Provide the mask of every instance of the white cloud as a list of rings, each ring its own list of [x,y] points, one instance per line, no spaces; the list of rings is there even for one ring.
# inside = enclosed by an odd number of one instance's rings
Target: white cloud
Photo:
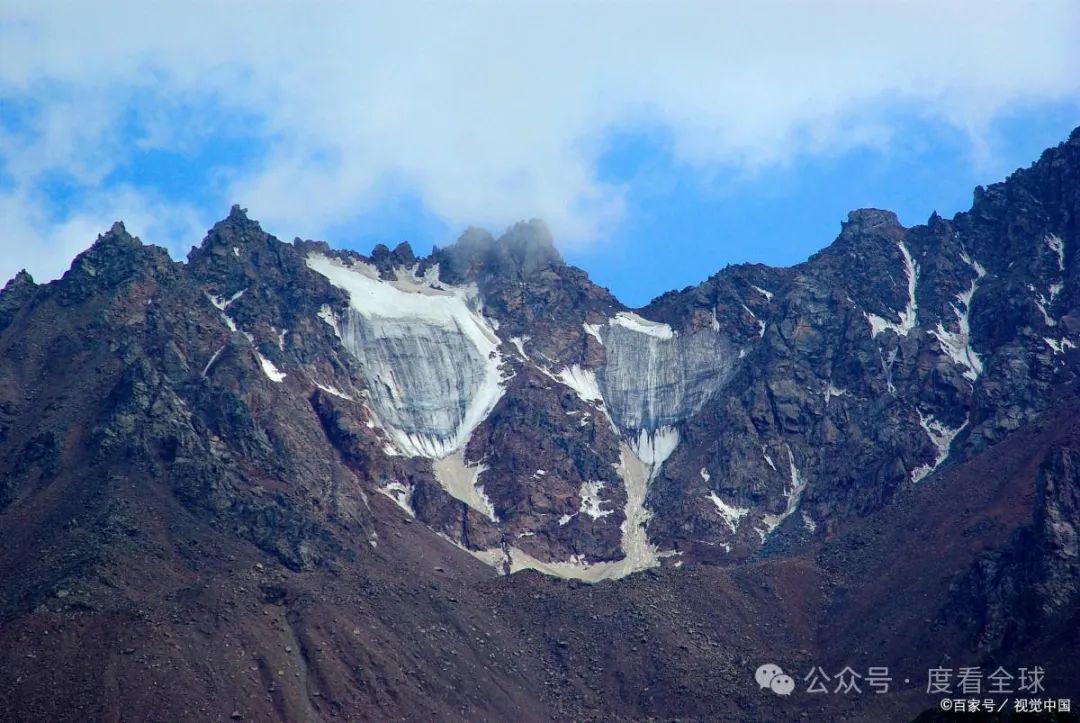
[[[200,239],[206,229],[206,222],[196,210],[184,205],[159,201],[135,188],[120,186],[92,192],[74,210],[59,219],[45,210],[49,203],[22,190],[0,194],[0,219],[4,219],[3,236],[0,241],[0,287],[20,269],[27,268],[38,282],[57,278],[66,271],[75,255],[86,248],[116,220],[122,219],[130,232],[140,236],[147,242],[167,247],[175,258],[184,255],[193,240]]]
[[[889,143],[892,113],[916,114],[954,125],[978,139],[995,116],[1020,104],[1074,96],[1080,87],[1080,13],[1072,0],[1033,3],[840,1],[792,2],[302,3],[280,2],[97,3],[37,2],[0,10],[0,96],[37,99],[42,108],[37,142],[0,135],[0,155],[15,187],[0,193],[7,228],[1,241],[0,278],[25,265],[46,278],[110,221],[109,214],[144,218],[146,240],[179,245],[179,238],[153,238],[153,225],[174,229],[219,215],[235,199],[280,234],[313,236],[360,213],[387,182],[413,188],[429,211],[453,225],[476,223],[496,228],[523,217],[544,216],[565,242],[588,241],[620,216],[623,190],[598,181],[595,164],[607,131],[627,124],[661,125],[671,134],[677,160],[706,171],[720,164],[753,168],[856,145]],[[250,130],[269,150],[255,163],[231,170],[217,210],[160,204],[139,188],[111,194],[106,173],[136,143],[166,148],[190,148],[193,134],[214,132],[235,113],[255,119]],[[51,219],[38,186],[43,175],[68,171],[88,189],[66,213]],[[196,111],[154,114],[147,137],[132,139],[123,132],[124,110],[147,100]]]

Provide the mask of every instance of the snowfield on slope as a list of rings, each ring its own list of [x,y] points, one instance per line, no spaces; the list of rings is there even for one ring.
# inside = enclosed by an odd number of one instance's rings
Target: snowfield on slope
[[[333,327],[346,349],[358,360],[371,394],[374,412],[402,454],[440,459],[464,447],[472,431],[485,419],[504,391],[498,339],[491,324],[478,309],[475,288],[440,284],[436,266],[422,277],[406,272],[393,280],[380,279],[376,268],[361,262],[347,263],[318,253],[307,256],[307,265],[349,295],[350,304],[344,319],[327,310],[319,316]]]

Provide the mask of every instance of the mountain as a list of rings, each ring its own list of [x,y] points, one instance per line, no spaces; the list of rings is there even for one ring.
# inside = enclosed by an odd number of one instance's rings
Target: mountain
[[[1046,698],[1078,697],[1080,673],[1071,653],[1080,629],[1080,349],[1080,131],[1001,183],[976,190],[971,210],[907,229],[887,210],[852,211],[835,242],[794,268],[737,265],[632,311],[563,260],[542,221],[520,222],[498,238],[478,228],[422,259],[406,244],[361,255],[309,240],[279,241],[236,206],[180,264],[115,224],[56,281],[39,285],[22,272],[0,291],[0,642],[0,719],[65,720],[712,718],[775,720],[800,716],[905,721],[939,704],[925,689],[930,667],[1045,668]],[[896,679],[890,694],[807,694],[802,677],[815,667],[834,671],[887,665]],[[771,661],[800,683],[789,698],[758,687],[753,671]]]

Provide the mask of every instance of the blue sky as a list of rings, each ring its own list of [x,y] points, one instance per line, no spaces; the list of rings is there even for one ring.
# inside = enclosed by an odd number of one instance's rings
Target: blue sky
[[[990,131],[987,148],[975,149],[970,139],[950,125],[910,119],[896,126],[896,140],[883,148],[862,148],[835,155],[823,153],[801,155],[787,164],[749,172],[736,166],[703,170],[683,165],[671,156],[670,139],[662,130],[612,130],[599,166],[602,179],[628,187],[627,210],[616,226],[593,244],[564,250],[568,261],[587,270],[596,282],[611,289],[624,303],[639,307],[663,292],[697,283],[729,263],[758,262],[781,267],[798,263],[833,240],[849,210],[865,207],[893,209],[905,225],[923,224],[934,210],[947,217],[969,208],[975,186],[997,182],[1016,169],[1028,166],[1046,149],[1063,141],[1080,122],[1080,100],[1067,100],[1018,110],[996,121]],[[426,212],[420,199],[407,192],[390,193],[375,211],[333,230],[333,237],[344,245],[366,253],[375,243],[407,240],[419,252],[428,252],[433,244],[444,245],[461,231]]]
[[[299,235],[365,251],[375,243],[409,240],[420,253],[452,241],[467,224],[498,231],[522,217],[547,220],[565,256],[630,305],[641,305],[663,291],[696,283],[730,262],[797,263],[832,240],[849,209],[867,206],[890,208],[908,225],[967,208],[974,186],[999,180],[1080,125],[1080,17],[1076,4],[1052,0],[1032,6],[981,3],[881,2],[871,9],[855,0],[743,3],[426,3],[326,5],[314,12],[289,2],[231,3],[197,0],[174,9],[111,1],[85,9],[46,2],[0,8],[0,185],[0,278],[27,266],[40,280],[55,278],[115,218],[179,258],[237,201],[283,240]]]
[[[627,216],[610,241],[570,253],[571,261],[589,270],[594,280],[614,290],[626,304],[641,305],[662,292],[698,282],[728,264],[758,262],[781,267],[799,263],[834,239],[849,210],[871,206],[895,211],[904,225],[923,224],[934,210],[947,218],[970,207],[974,186],[997,182],[1017,168],[1031,164],[1044,149],[1062,142],[1080,122],[1080,102],[1069,101],[1023,109],[993,124],[989,148],[977,152],[967,138],[948,125],[910,120],[896,125],[896,140],[883,148],[864,148],[835,155],[805,154],[784,165],[749,174],[737,168],[717,169],[718,181],[673,163],[661,138],[636,136],[619,138],[606,160],[605,171],[631,185]]]

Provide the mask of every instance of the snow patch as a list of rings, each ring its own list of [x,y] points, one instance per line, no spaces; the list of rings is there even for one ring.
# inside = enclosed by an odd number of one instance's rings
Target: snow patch
[[[1045,336],[1044,341],[1056,354],[1062,354],[1069,349],[1076,348],[1076,344],[1071,339],[1064,338],[1059,341]]]
[[[319,389],[332,395],[348,401],[355,401],[352,397],[341,391],[331,385],[325,385],[315,381],[311,382]]]
[[[587,402],[603,402],[595,374],[592,370],[584,369],[575,364],[561,370],[557,376],[557,379],[575,392],[581,400]]]
[[[632,449],[637,458],[647,465],[657,468],[667,459],[677,446],[679,442],[678,430],[673,427],[662,427],[652,432],[644,430],[639,431],[637,438],[632,440]]]
[[[838,397],[848,395],[847,391],[841,388],[836,387],[830,382],[826,388],[825,393],[825,402],[827,405],[832,397]]]
[[[777,470],[776,466],[769,454],[767,453],[767,449],[763,444],[762,449],[762,453],[764,461],[775,471]]]
[[[663,339],[672,339],[676,334],[668,324],[648,320],[632,312],[623,311],[618,313],[608,321],[609,325],[618,325],[636,332]]]
[[[1054,327],[1057,325],[1057,321],[1048,312],[1046,306],[1050,301],[1044,295],[1038,294],[1036,300],[1036,305],[1042,315],[1045,325],[1049,327]]]
[[[761,320],[743,303],[742,307],[746,313],[750,315],[753,320],[758,324],[758,334],[759,338],[763,337],[766,330],[766,326],[765,322]]]
[[[222,345],[222,347],[215,351],[208,362],[204,368],[201,375],[205,378],[208,372],[217,360],[226,347],[228,345]]]
[[[413,493],[413,486],[396,481],[390,482],[377,490],[391,499],[411,517],[416,517],[415,510],[412,506],[411,502]]]
[[[334,330],[335,334],[340,337],[340,326],[335,315],[330,307],[324,304],[319,310],[317,316]]]
[[[1045,239],[1046,245],[1057,255],[1058,270],[1063,272],[1065,268],[1065,251],[1063,239],[1054,234],[1049,234]]]
[[[881,360],[883,373],[885,374],[887,385],[887,390],[892,394],[896,394],[896,389],[893,380],[892,368],[897,356],[898,349],[894,348],[889,351],[887,356],[879,349],[879,356]]]
[[[603,345],[603,340],[600,333],[600,325],[598,324],[583,323],[583,328],[586,333],[596,339],[599,344]]]
[[[702,479],[707,482],[710,480],[711,476],[707,469],[704,467],[702,467],[699,473]]]
[[[230,300],[225,300],[210,294],[205,294],[213,306],[219,310],[221,318],[231,332],[236,332],[237,328],[236,323],[227,315],[226,310],[231,302]]]
[[[272,362],[256,350],[256,354],[259,360],[263,372],[267,378],[276,383],[282,383],[286,376],[286,374],[278,370]]]
[[[920,410],[916,410],[922,427],[936,448],[937,452],[933,463],[922,465],[912,471],[912,482],[916,483],[920,481],[936,469],[948,458],[952,442],[955,438],[967,425],[967,421],[955,429],[950,428],[930,415],[924,415]]]
[[[774,295],[772,292],[757,286],[751,286],[751,287],[766,298],[766,300],[771,301]]]
[[[613,510],[606,510],[602,508],[603,501],[599,495],[604,486],[602,482],[598,481],[589,481],[582,484],[579,493],[581,500],[581,512],[585,514],[595,521],[613,513]]]
[[[898,330],[896,325],[877,315],[864,311],[864,315],[870,324],[872,336],[876,337],[881,333],[889,329]]]
[[[523,360],[528,360],[528,357],[524,349],[524,344],[530,340],[531,336],[525,336],[521,337],[512,337],[509,339],[510,343],[514,346]]]
[[[208,294],[207,295],[213,305],[221,311],[224,311],[236,301],[243,296],[248,289],[246,288],[237,292],[227,299]]]
[[[900,335],[906,336],[917,324],[917,307],[916,294],[919,272],[918,264],[914,260],[906,246],[903,242],[898,242],[898,246],[903,258],[907,280],[908,300],[905,310],[898,313],[900,323],[895,323],[874,314],[863,312],[870,324],[872,333],[874,337],[887,330],[891,330]]]
[[[715,506],[722,517],[733,533],[735,533],[742,518],[750,512],[749,508],[743,508],[732,505],[725,502],[714,492],[710,492],[707,497]]]
[[[962,248],[961,251],[961,259],[975,271],[978,279],[980,279],[986,275],[986,269],[976,260],[971,257],[966,250]]]
[[[941,322],[929,333],[937,338],[941,350],[957,364],[965,369],[963,376],[973,383],[983,371],[983,365],[980,358],[971,345],[970,320],[970,311],[971,301],[977,289],[979,281],[985,274],[985,270],[964,253],[963,257],[976,272],[976,278],[972,281],[968,290],[958,295],[951,307],[956,317],[956,331],[947,331]]]
[[[793,455],[789,446],[788,450],[790,478],[789,487],[785,490],[786,506],[784,512],[779,515],[767,514],[762,517],[764,528],[757,530],[763,542],[779,525],[797,510],[808,482],[803,478],[795,463]]]

